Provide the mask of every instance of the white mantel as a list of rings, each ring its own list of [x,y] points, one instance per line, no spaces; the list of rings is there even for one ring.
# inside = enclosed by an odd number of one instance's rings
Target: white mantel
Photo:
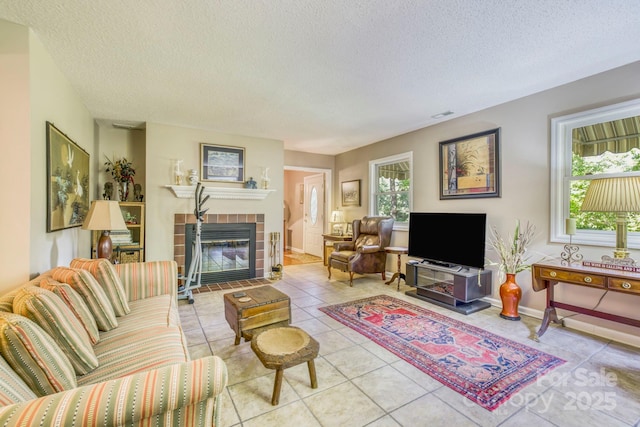
[[[203,195],[208,195],[212,199],[233,199],[238,200],[242,199],[247,200],[263,200],[272,192],[277,191],[274,189],[255,189],[239,188],[217,187],[201,186],[204,188]],[[164,187],[171,190],[177,198],[195,198],[196,185],[188,186],[167,185]]]

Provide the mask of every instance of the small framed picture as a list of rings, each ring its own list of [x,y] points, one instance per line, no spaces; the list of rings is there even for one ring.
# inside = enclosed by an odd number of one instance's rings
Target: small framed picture
[[[499,156],[500,128],[490,130],[441,142],[440,143],[439,163],[440,169],[440,199],[484,198],[491,197],[500,197],[500,160]]]
[[[347,181],[341,183],[342,198],[342,206],[361,206],[360,195],[360,184],[361,180],[357,180]]]
[[[220,146],[201,143],[201,181],[215,181],[244,183],[245,155],[245,149],[240,147]]]

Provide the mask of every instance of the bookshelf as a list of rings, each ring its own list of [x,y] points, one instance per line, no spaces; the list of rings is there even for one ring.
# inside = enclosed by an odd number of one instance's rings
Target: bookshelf
[[[144,261],[145,235],[145,206],[143,202],[118,202],[127,226],[127,230],[114,230],[110,234],[112,240],[113,250],[112,262],[116,263],[123,263],[140,262]],[[101,231],[94,231],[92,234],[92,258],[96,258],[96,243],[100,236]]]

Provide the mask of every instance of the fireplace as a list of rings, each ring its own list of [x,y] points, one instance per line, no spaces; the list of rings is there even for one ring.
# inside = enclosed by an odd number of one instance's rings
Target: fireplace
[[[238,223],[212,224],[206,223],[201,225],[202,269],[201,284],[207,284],[254,278],[255,274],[256,232],[256,223]],[[196,224],[185,224],[185,265],[187,274],[191,264],[196,236]]]
[[[248,251],[252,252],[254,263],[254,269],[249,268],[248,279],[263,278],[265,261],[264,256],[264,214],[203,214],[202,230],[211,225],[250,225],[255,229],[255,250],[249,246]],[[196,217],[192,214],[174,214],[174,257],[180,271],[186,277],[188,273],[189,262],[186,258],[187,253],[186,236],[188,225],[196,225]],[[225,259],[217,258],[217,262],[224,262],[227,268],[231,268],[232,260],[235,260],[235,268],[245,263],[243,251],[247,248],[243,242],[236,242],[234,247],[231,243],[225,248]],[[212,250],[211,256],[215,259],[216,252],[222,252],[223,246],[220,242],[211,242]],[[220,280],[223,282],[243,280],[239,279],[227,278],[223,276]],[[201,241],[217,240],[217,238],[211,239],[201,235]],[[205,269],[206,256],[203,251],[203,273]],[[229,240],[244,240],[231,235]],[[215,283],[203,280],[201,284]],[[191,252],[191,243],[188,243],[188,251]]]

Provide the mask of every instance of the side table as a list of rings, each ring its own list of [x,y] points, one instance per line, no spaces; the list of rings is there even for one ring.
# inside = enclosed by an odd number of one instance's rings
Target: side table
[[[401,256],[404,254],[408,254],[408,247],[389,246],[384,248],[387,254],[397,254],[397,272],[395,272],[389,281],[385,282],[386,285],[392,284],[397,277],[398,280],[397,289],[399,292],[400,284],[400,280],[405,280],[406,284],[406,279],[405,274],[401,273]]]
[[[289,296],[271,286],[267,285],[253,288],[245,288],[224,294],[225,319],[235,333],[235,345],[239,345],[242,337],[246,341],[250,341],[255,330],[266,327],[285,326],[290,325],[291,313],[290,300]]]

